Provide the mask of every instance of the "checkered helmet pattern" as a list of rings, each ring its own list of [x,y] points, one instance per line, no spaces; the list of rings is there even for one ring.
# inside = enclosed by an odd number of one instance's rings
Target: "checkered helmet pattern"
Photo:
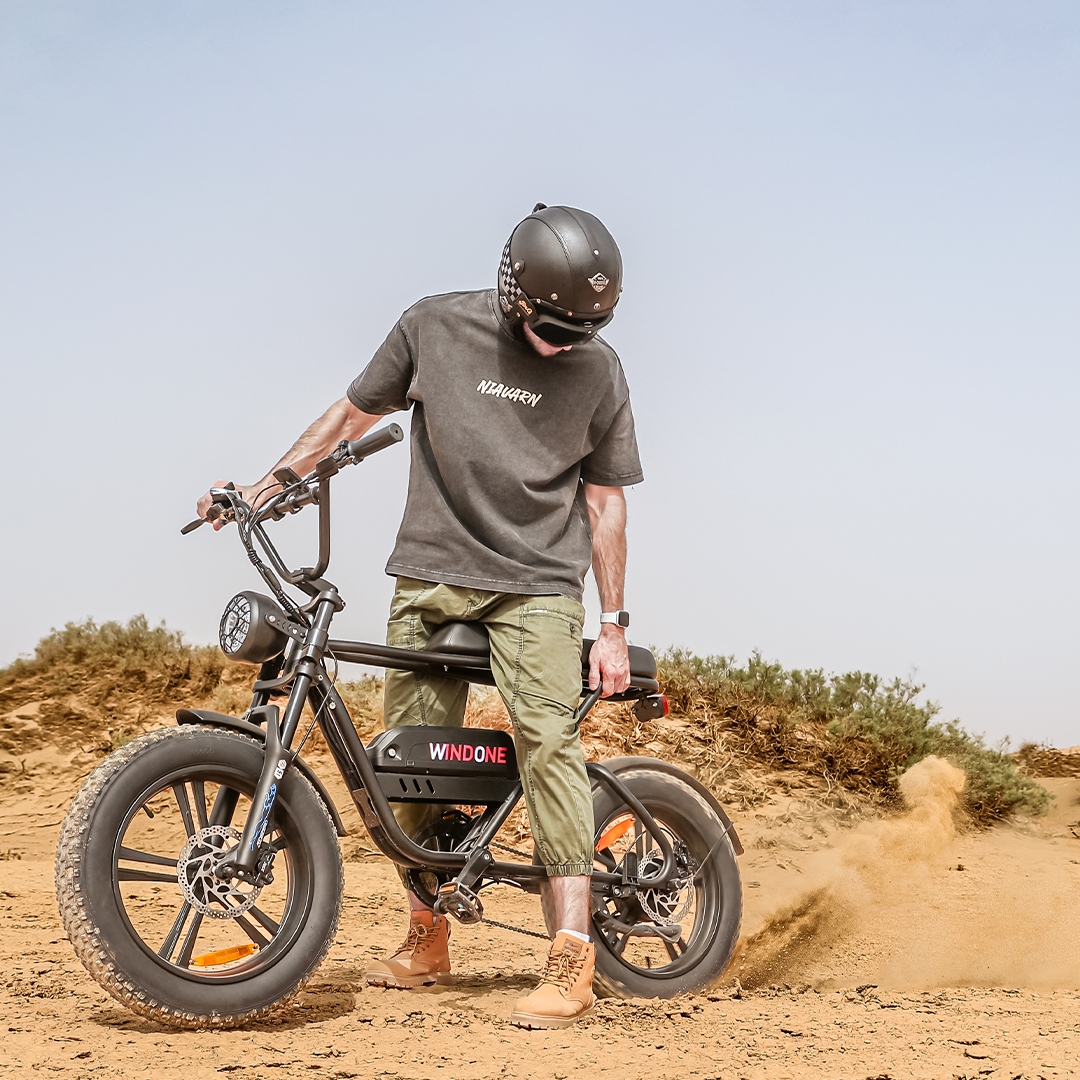
[[[525,295],[519,286],[512,269],[510,251],[511,241],[509,238],[503,251],[499,267],[498,288],[500,305],[504,313],[509,314],[512,310],[517,311],[517,302]]]

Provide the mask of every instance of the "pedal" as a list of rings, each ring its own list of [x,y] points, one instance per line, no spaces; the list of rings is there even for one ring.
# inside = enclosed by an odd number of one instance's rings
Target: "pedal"
[[[462,924],[474,924],[483,921],[483,906],[477,894],[467,887],[454,880],[441,885],[434,907],[435,913],[452,916]]]

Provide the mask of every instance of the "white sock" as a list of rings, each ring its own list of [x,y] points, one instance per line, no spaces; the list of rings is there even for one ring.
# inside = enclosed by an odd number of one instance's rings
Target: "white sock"
[[[577,939],[585,943],[589,943],[591,939],[588,935],[569,929],[561,929],[557,932],[560,934],[565,934]]]

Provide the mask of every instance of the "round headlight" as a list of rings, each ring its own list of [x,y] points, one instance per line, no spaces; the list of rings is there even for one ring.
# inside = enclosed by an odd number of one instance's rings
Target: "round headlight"
[[[219,626],[219,643],[223,652],[232,659],[260,664],[283,651],[289,639],[284,629],[286,618],[280,608],[272,599],[261,594],[245,591],[234,596],[225,607]]]

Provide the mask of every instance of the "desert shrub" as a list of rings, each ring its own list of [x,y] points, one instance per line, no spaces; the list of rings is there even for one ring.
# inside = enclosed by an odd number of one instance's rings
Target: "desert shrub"
[[[947,759],[966,771],[965,807],[974,820],[986,824],[1020,808],[1038,812],[1046,808],[1049,796],[1041,785],[1018,770],[1017,765],[1048,775],[1076,775],[1077,760],[1043,748],[1024,746],[1016,758],[962,729],[956,721],[938,721],[939,705],[920,700],[925,687],[910,680],[887,680],[861,672],[827,676],[822,669],[789,670],[754,653],[743,667],[725,655],[700,657],[680,648],[657,653],[661,683],[678,724],[639,725],[625,705],[600,705],[581,728],[593,755],[639,752],[650,739],[658,740],[656,751],[689,765],[713,788],[736,791],[740,760],[818,777],[831,787],[872,795],[896,793],[896,780],[905,769],[932,753]],[[179,701],[239,714],[247,707],[256,667],[227,661],[216,647],[187,645],[180,634],[139,615],[126,622],[71,622],[43,637],[31,657],[20,658],[0,672],[0,687],[8,707],[23,701],[74,694],[80,704],[74,713],[48,701],[42,715],[56,713],[57,723],[78,732],[90,724],[109,725],[108,750],[138,731],[138,717],[122,718],[123,708]],[[365,742],[382,728],[382,680],[369,678],[337,686]],[[469,723],[509,727],[498,694],[473,691],[468,712]]]
[[[661,683],[673,712],[695,719],[706,746],[713,745],[773,767],[803,770],[850,790],[895,792],[898,775],[931,753],[945,758],[966,771],[965,809],[977,821],[984,824],[1020,809],[1043,812],[1050,798],[1044,787],[1019,772],[1011,755],[962,729],[956,721],[938,722],[939,705],[919,700],[925,688],[909,679],[886,680],[860,671],[827,676],[822,669],[787,670],[755,653],[742,668],[729,656],[700,657],[678,648],[658,653]]]
[[[144,615],[137,615],[126,623],[106,622],[99,625],[93,619],[68,623],[60,630],[54,629],[40,640],[32,657],[18,659],[0,672],[0,687],[30,676],[38,676],[47,692],[63,693],[93,681],[110,691],[139,689],[147,700],[162,699],[171,691],[181,686],[189,693],[202,694],[209,692],[218,684],[226,662],[219,650],[209,646],[190,646],[183,641],[181,633],[167,629],[164,623],[152,628]]]

